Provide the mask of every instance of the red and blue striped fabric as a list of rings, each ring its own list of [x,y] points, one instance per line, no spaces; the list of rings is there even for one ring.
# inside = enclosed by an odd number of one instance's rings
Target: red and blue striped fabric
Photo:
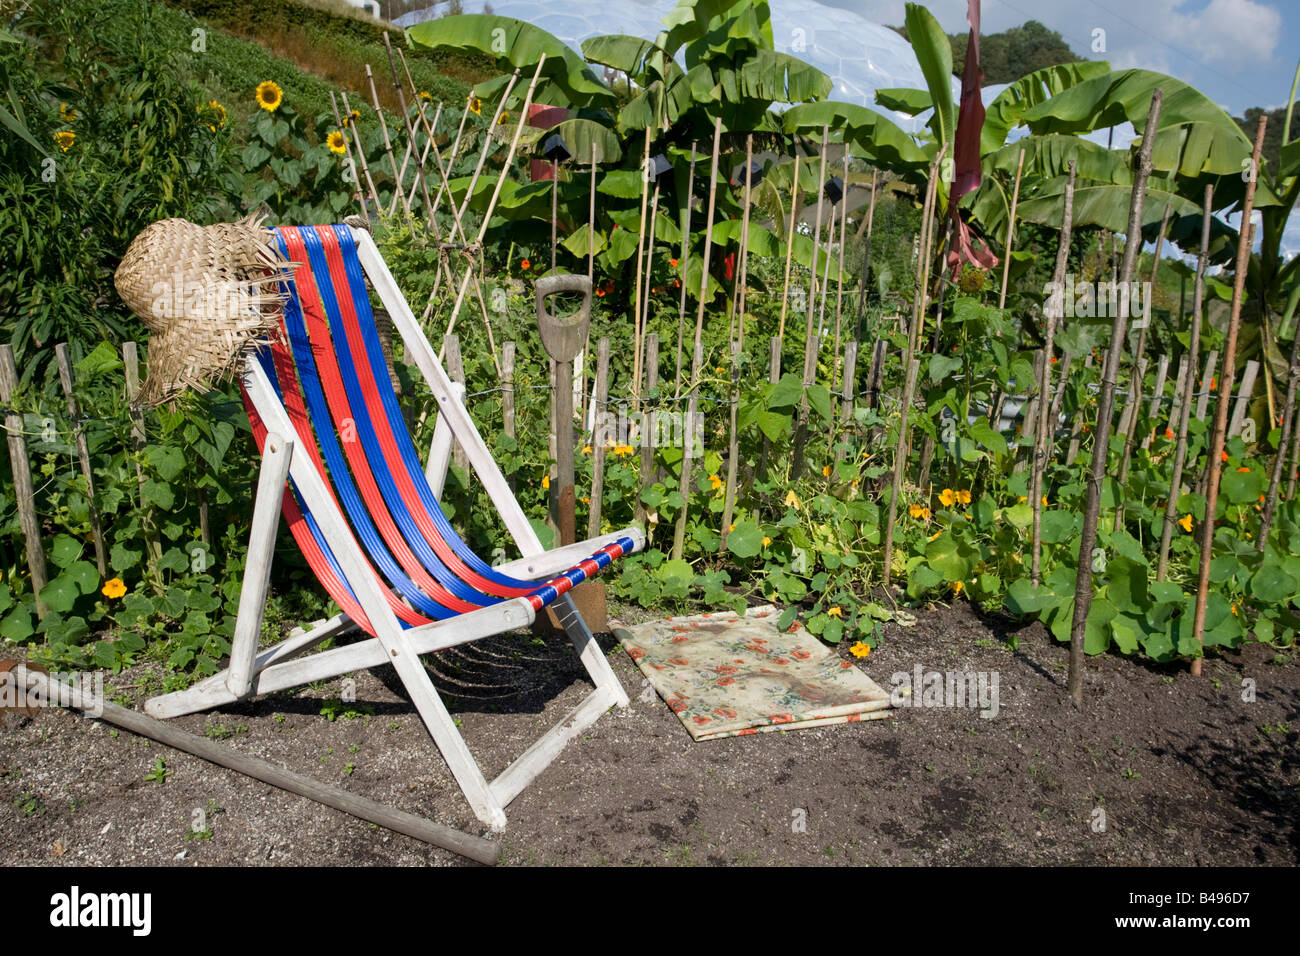
[[[404,626],[416,626],[524,595],[537,611],[636,547],[632,537],[623,537],[558,576],[545,581],[512,578],[483,562],[450,526],[428,483],[390,381],[353,236],[347,226],[275,229],[280,249],[292,264],[281,337],[259,356],[294,428],[296,444],[323,477],[393,611]],[[340,608],[370,634],[373,630],[318,526],[291,482],[282,513],[310,567]],[[260,451],[267,432],[248,395],[244,396]]]

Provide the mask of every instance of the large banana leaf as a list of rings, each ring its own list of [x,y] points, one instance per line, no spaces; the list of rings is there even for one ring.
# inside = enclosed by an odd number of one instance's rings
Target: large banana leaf
[[[544,143],[551,134],[559,134],[567,146],[575,163],[586,165],[591,162],[593,147],[597,164],[617,163],[622,157],[622,149],[617,135],[604,125],[586,118],[572,118],[538,134],[538,141]]]
[[[1075,185],[1073,219],[1074,227],[1095,226],[1122,234],[1127,228],[1133,186],[1101,183],[1083,183]],[[1017,208],[1018,218],[1060,230],[1066,177],[1059,177],[1046,183],[1030,197],[1022,197]],[[1200,207],[1180,194],[1152,185],[1146,188],[1142,228],[1159,227],[1166,204],[1170,206],[1172,216],[1198,216]]]
[[[823,101],[793,107],[783,115],[783,127],[786,133],[814,133],[826,126],[857,148],[856,152],[871,158],[880,165],[914,178],[918,172],[924,178],[931,156],[907,133],[883,115],[863,106],[835,101]]]
[[[1068,163],[1074,159],[1078,178],[1114,184],[1132,184],[1131,157],[1127,150],[1111,150],[1090,141],[1074,136],[1062,134],[1049,134],[1041,136],[1030,136],[983,155],[982,162],[985,174],[997,170],[1014,176],[1021,148],[1025,151],[1023,175],[1027,177],[1049,179],[1068,174]]]
[[[1025,111],[1020,117],[1033,133],[1081,133],[1114,126],[1126,120],[1142,133],[1153,93],[1158,86],[1164,92],[1152,169],[1178,174],[1189,194],[1199,195],[1197,188],[1207,176],[1216,179],[1215,208],[1222,208],[1241,199],[1245,188],[1241,173],[1248,168],[1253,144],[1224,110],[1193,87],[1172,77],[1151,71],[1132,69],[1091,77]],[[1259,178],[1255,201],[1257,207],[1276,205],[1279,201],[1263,177]],[[1190,130],[1177,129],[1191,123]]]
[[[821,71],[788,54],[760,48],[747,60],[739,72],[741,94],[751,99],[785,103],[804,103],[825,98],[832,90],[832,79]]]
[[[985,122],[981,134],[981,155],[999,149],[1005,142],[1012,129],[1020,125],[1024,113],[1031,108],[1043,104],[1084,80],[1111,72],[1109,64],[1103,61],[1082,61],[1075,63],[1061,64],[1034,71],[1004,89],[986,108]]]
[[[952,143],[956,130],[956,108],[952,92],[953,74],[952,54],[949,39],[933,15],[923,6],[909,2],[906,6],[905,23],[909,39],[925,77],[931,101],[935,108],[935,114],[930,124],[940,142]]]
[[[462,14],[428,21],[406,28],[407,44],[478,53],[494,58],[502,69],[517,69],[531,74],[543,53],[547,58],[542,74],[562,90],[570,103],[576,105],[613,105],[617,97],[568,46],[545,30],[520,20],[488,14]]]

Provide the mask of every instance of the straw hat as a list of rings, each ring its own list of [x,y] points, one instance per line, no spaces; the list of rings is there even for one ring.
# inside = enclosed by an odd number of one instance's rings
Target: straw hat
[[[147,377],[139,396],[141,403],[150,407],[172,400],[189,387],[203,392],[238,371],[245,351],[277,329],[284,299],[280,284],[288,279],[287,264],[273,244],[271,231],[261,227],[261,216],[252,216],[238,222],[200,226],[177,217],[153,223],[134,239],[113,277],[120,296],[151,332]]]

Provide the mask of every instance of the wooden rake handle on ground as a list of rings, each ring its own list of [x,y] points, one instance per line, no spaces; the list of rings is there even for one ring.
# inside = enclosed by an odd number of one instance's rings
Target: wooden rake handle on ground
[[[279,788],[487,865],[495,865],[499,860],[501,847],[493,842],[373,801],[184,731],[151,717],[108,702],[84,700],[79,689],[53,679],[33,668],[20,665],[9,671],[10,679],[25,681],[29,693],[36,691],[42,700],[64,704],[115,725]]]

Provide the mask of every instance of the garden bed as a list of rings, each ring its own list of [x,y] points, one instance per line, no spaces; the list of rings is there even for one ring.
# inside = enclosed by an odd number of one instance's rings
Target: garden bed
[[[1205,677],[1191,678],[1183,665],[1157,665],[1109,655],[1090,660],[1084,712],[1070,707],[1064,688],[1067,652],[1038,622],[1021,627],[979,618],[969,604],[920,613],[914,627],[885,624],[880,646],[858,665],[887,690],[895,672],[961,670],[998,675],[998,714],[989,720],[970,707],[905,707],[891,720],[694,743],[609,635],[601,638],[633,703],[607,715],[568,748],[511,806],[503,845],[506,864],[1045,864],[1295,865],[1300,854],[1300,667],[1256,642],[1205,661]],[[457,864],[460,859],[132,735],[64,712],[45,711],[21,726],[12,714],[0,739],[0,862],[9,865],[290,865]],[[476,833],[482,831],[389,671],[356,674],[356,704],[342,703],[339,681],[174,721],[177,725],[363,795]],[[493,775],[587,692],[567,642],[515,633],[426,659],[485,772]],[[131,695],[151,674],[139,665],[108,682]],[[1255,681],[1255,701],[1243,701],[1243,678]],[[208,833],[190,836],[199,809]],[[164,783],[145,779],[164,760]]]

